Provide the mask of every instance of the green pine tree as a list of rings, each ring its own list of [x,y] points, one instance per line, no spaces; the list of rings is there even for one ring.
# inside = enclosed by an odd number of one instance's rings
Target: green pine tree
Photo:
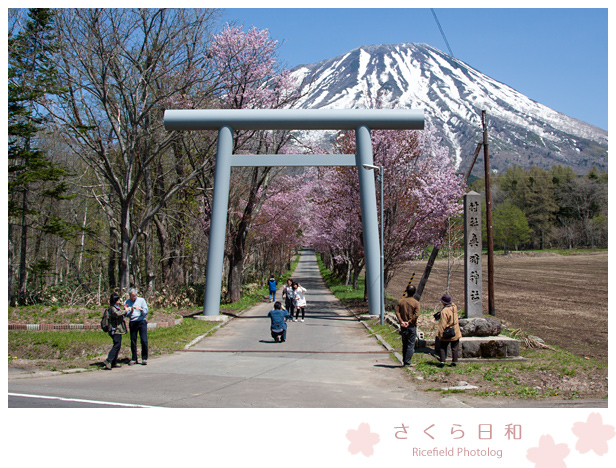
[[[28,246],[29,232],[34,226],[55,234],[66,234],[72,227],[56,216],[42,215],[42,199],[60,200],[66,197],[67,186],[64,177],[67,173],[67,169],[50,160],[44,152],[37,148],[37,135],[44,129],[45,117],[41,104],[43,98],[62,92],[57,83],[55,66],[52,58],[55,50],[53,21],[54,13],[53,9],[30,9],[25,24],[15,35],[9,35],[8,48],[8,128],[9,252],[9,302],[13,304],[15,263],[18,257],[18,288],[19,302],[25,302],[27,284],[28,262],[41,266],[41,259],[28,259]]]

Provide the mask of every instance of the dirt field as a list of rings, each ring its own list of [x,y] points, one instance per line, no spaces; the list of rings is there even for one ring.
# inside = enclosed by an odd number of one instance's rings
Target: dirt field
[[[607,364],[608,353],[608,252],[569,255],[539,254],[496,256],[494,265],[495,317],[503,322],[510,328],[519,328],[542,339],[549,345],[554,345],[582,357],[594,358]],[[422,308],[436,308],[439,304],[439,298],[446,291],[447,261],[439,260],[435,264],[421,299]],[[402,294],[412,274],[416,273],[413,284],[418,285],[425,267],[424,261],[397,273],[389,284],[387,292],[391,295]],[[460,261],[452,275],[450,291],[454,301],[460,308],[464,308],[464,261]],[[483,302],[484,314],[488,313],[487,260],[484,255],[483,272]]]

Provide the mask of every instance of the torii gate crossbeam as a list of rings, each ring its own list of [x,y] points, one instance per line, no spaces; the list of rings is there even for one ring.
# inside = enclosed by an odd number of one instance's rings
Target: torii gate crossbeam
[[[220,312],[220,304],[231,168],[241,166],[356,166],[358,170],[360,190],[360,202],[362,216],[369,314],[379,315],[381,278],[379,234],[374,176],[371,171],[362,170],[362,166],[373,165],[373,156],[370,129],[413,129],[420,130],[424,128],[424,114],[422,110],[386,109],[364,109],[342,110],[322,109],[314,110],[281,109],[269,110],[238,109],[234,110],[166,110],[164,116],[164,125],[167,130],[218,130],[218,137],[206,277],[204,307],[204,316],[217,316]],[[356,155],[233,155],[233,130],[356,130]]]

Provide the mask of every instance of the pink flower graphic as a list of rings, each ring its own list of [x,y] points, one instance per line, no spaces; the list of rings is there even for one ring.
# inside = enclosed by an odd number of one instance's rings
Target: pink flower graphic
[[[570,451],[566,444],[555,444],[551,435],[545,435],[540,437],[539,442],[539,446],[528,449],[527,454],[527,459],[535,463],[535,468],[566,468],[566,463],[562,460],[569,455]]]
[[[374,445],[380,442],[380,437],[378,434],[370,432],[370,426],[366,423],[361,423],[358,428],[358,430],[351,429],[347,431],[346,437],[351,443],[348,449],[350,453],[354,455],[360,452],[365,456],[370,456],[374,454]]]
[[[607,441],[616,435],[614,427],[609,425],[604,425],[600,413],[591,413],[586,422],[578,422],[573,425],[572,431],[579,439],[576,445],[576,449],[583,454],[592,450],[598,455],[603,455],[607,453],[608,449]]]

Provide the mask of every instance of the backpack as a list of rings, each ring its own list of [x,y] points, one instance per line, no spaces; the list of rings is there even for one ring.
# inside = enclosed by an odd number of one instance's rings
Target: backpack
[[[110,332],[111,328],[109,321],[109,316],[108,309],[105,309],[103,313],[100,325],[101,325],[101,329],[105,332]]]

